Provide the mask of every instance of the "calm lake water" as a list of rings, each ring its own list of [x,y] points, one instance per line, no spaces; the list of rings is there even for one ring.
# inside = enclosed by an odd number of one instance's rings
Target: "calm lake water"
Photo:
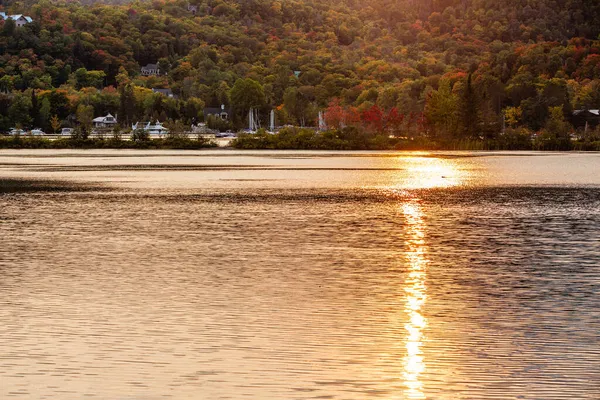
[[[103,151],[0,151],[0,399],[279,399],[600,399],[600,154],[468,153],[392,153]]]

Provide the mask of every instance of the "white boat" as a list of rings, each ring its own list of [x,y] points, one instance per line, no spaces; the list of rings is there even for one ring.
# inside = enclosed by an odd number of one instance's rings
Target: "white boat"
[[[45,135],[45,131],[44,133],[41,129],[34,129],[30,131],[30,134],[33,136],[41,136]]]
[[[25,135],[26,133],[26,131],[22,129],[18,129],[14,128],[9,131],[9,135],[13,136],[20,135]]]
[[[159,121],[155,121],[157,123],[153,124],[151,122],[143,123],[138,122],[132,125],[132,130],[142,129],[144,131],[148,133],[150,137],[156,137],[160,138],[164,135],[169,133],[168,129],[163,126]]]

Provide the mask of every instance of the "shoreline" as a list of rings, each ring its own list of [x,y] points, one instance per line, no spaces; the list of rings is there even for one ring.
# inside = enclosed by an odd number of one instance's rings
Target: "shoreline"
[[[118,137],[89,137],[85,138],[71,137],[49,137],[24,135],[0,136],[0,149],[129,149],[152,150],[193,150],[216,149],[251,150],[337,151],[419,151],[423,152],[440,151],[521,151],[544,152],[550,151],[567,152],[600,152],[600,141],[593,138],[574,138],[546,136],[529,138],[523,135],[503,135],[496,138],[452,138],[419,136],[415,137],[401,137],[367,134],[358,130],[326,131],[319,133],[306,129],[290,129],[282,130],[275,134],[270,134],[265,131],[260,131],[254,134],[241,133],[236,137],[221,138],[201,136],[173,135],[164,137],[139,139]]]

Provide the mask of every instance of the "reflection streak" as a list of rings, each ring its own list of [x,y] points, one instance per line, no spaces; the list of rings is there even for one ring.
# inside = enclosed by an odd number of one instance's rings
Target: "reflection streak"
[[[407,250],[405,255],[408,266],[408,273],[405,284],[406,299],[405,304],[405,311],[409,317],[405,327],[407,332],[406,341],[406,355],[404,361],[404,384],[406,388],[406,397],[412,399],[425,399],[423,387],[420,376],[425,369],[425,364],[421,349],[424,329],[428,322],[421,312],[426,300],[426,269],[427,265],[425,237],[425,227],[421,207],[415,200],[404,204],[402,208],[406,221],[406,240]]]
[[[418,198],[414,197],[414,193],[407,192],[408,198],[407,202],[402,205],[402,211],[406,221],[405,244],[407,249],[405,255],[408,271],[405,283],[405,303],[404,310],[408,317],[408,321],[405,325],[406,335],[406,350],[403,367],[403,373],[405,392],[405,398],[414,399],[426,399],[421,376],[426,367],[422,349],[427,320],[423,314],[423,309],[427,299],[427,287],[426,283],[428,258],[427,257],[428,248],[425,239],[425,232],[426,228],[423,211]],[[405,189],[425,189],[458,186],[463,178],[461,172],[453,161],[432,157],[415,157],[407,159],[408,163],[406,168],[409,174],[405,181],[396,186]]]

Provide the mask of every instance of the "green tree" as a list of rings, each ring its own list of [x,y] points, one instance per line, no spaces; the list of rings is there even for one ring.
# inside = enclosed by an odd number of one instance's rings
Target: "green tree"
[[[28,127],[32,124],[31,111],[31,97],[25,94],[21,93],[14,94],[14,96],[9,107],[8,112],[8,116],[11,121],[15,124],[19,124],[23,127]]]
[[[457,114],[457,107],[458,103],[457,96],[451,91],[450,81],[442,80],[437,91],[431,91],[427,99],[424,114],[429,124],[433,129],[434,135],[449,138],[456,137],[458,121]]]
[[[255,108],[261,108],[265,102],[265,97],[263,88],[260,83],[250,78],[238,79],[232,88],[230,94],[231,102],[234,109],[234,115],[238,123],[244,120],[250,109]]]
[[[51,105],[49,100],[46,96],[42,101],[42,104],[39,111],[39,119],[38,126],[44,129],[47,129],[51,114]]]
[[[76,116],[77,120],[79,123],[79,139],[87,139],[91,131],[94,110],[92,106],[88,105],[81,104],[77,107]]]
[[[465,85],[462,91],[458,105],[458,112],[460,121],[459,121],[461,129],[462,137],[472,139],[479,137],[479,132],[480,118],[478,104],[478,100],[472,84],[472,74],[469,74]]]
[[[135,114],[136,100],[134,95],[133,86],[129,84],[119,86],[119,119],[121,125],[126,126],[130,126],[133,122]]]
[[[35,90],[31,90],[31,114],[32,122],[35,127],[41,127],[42,125],[40,109],[40,107],[38,103],[38,98],[35,92]]]

